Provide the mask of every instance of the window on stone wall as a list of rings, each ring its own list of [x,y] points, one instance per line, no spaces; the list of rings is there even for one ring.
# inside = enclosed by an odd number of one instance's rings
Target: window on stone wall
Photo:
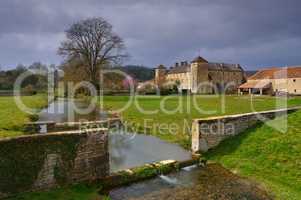
[[[296,93],[297,91],[295,88],[294,92]]]
[[[293,82],[296,82],[296,79],[293,79]]]

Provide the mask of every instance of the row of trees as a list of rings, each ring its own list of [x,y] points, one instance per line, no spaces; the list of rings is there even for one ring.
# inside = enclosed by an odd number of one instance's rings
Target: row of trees
[[[31,71],[33,75],[30,76],[24,80],[21,87],[28,90],[43,91],[47,89],[48,82],[47,81],[47,74],[50,69],[55,71],[56,67],[55,65],[46,65],[39,62],[34,62],[34,63],[28,66],[27,66],[21,64],[16,67],[16,68],[8,70],[0,70],[0,90],[13,90],[16,79],[22,74],[27,71]]]

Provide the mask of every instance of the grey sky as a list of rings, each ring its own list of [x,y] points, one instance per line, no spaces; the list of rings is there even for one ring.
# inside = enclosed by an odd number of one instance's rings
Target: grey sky
[[[168,66],[179,60],[190,60],[199,54],[210,61],[239,63],[247,69],[252,69],[270,66],[301,65],[301,21],[301,0],[254,0],[250,1],[240,0],[152,0],[111,0],[105,1],[97,0],[0,0],[0,67],[5,68],[10,68],[20,63],[29,64],[36,61],[59,64],[63,59],[57,55],[57,49],[60,43],[64,38],[64,32],[71,23],[89,17],[102,17],[106,19],[113,25],[114,29],[124,40],[127,47],[127,52],[132,56],[126,63],[135,64],[140,64],[152,67],[162,63]]]

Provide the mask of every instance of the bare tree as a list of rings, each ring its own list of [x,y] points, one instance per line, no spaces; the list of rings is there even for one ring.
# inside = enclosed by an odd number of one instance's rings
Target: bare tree
[[[59,50],[59,54],[63,56],[67,59],[67,63],[74,59],[80,60],[83,65],[83,67],[90,82],[96,86],[98,86],[98,78],[99,72],[104,65],[110,65],[113,63],[118,63],[126,56],[123,52],[125,46],[123,40],[116,34],[112,30],[112,25],[102,18],[91,18],[84,20],[80,21],[74,24],[66,31],[66,35],[67,39],[61,43]]]

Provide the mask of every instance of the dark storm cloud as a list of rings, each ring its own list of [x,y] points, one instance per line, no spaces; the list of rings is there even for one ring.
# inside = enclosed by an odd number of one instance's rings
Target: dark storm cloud
[[[249,68],[257,68],[262,66],[281,65],[290,65],[301,64],[300,52],[301,46],[300,8],[301,0],[255,0],[251,1],[231,0],[193,0],[183,1],[177,0],[161,1],[121,0],[106,1],[92,0],[83,1],[79,0],[68,1],[54,0],[50,1],[38,0],[0,0],[0,7],[0,65],[5,66],[12,66],[18,63],[29,63],[38,60],[49,63],[60,63],[62,59],[55,54],[60,42],[64,37],[64,30],[73,22],[87,17],[100,16],[105,18],[114,26],[114,30],[124,39],[131,57],[128,63],[143,64],[152,67],[160,63],[170,65],[178,59],[184,59],[189,60],[198,54],[200,54],[211,61],[216,61],[240,63]]]

